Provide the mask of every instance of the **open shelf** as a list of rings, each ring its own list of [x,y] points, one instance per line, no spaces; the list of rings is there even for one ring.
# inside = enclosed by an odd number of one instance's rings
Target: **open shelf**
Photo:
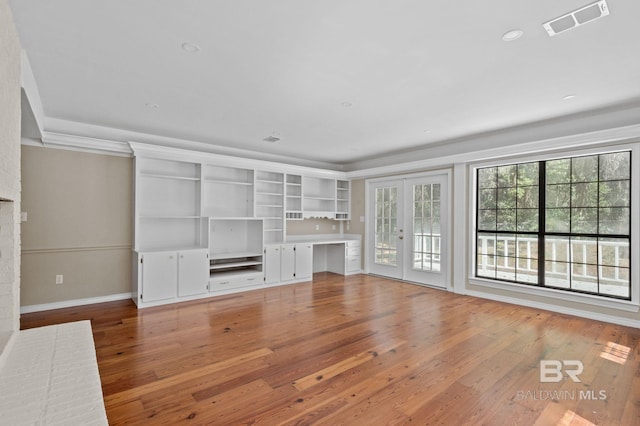
[[[184,180],[200,180],[200,175],[201,168],[199,164],[179,161],[145,158],[136,158],[136,167],[140,177],[147,178],[161,179]]]
[[[256,273],[261,273],[261,270],[246,268],[241,269],[221,271],[216,271],[211,273],[210,278],[218,280],[223,279],[231,279],[245,277],[252,275]],[[259,284],[262,281],[258,281]]]
[[[284,216],[285,204],[285,174],[277,172],[256,171],[256,190],[255,194],[256,200],[256,217],[260,217],[264,219],[264,224],[265,242],[267,243],[283,239]]]
[[[207,178],[206,177],[205,182],[217,184],[228,185],[248,186],[252,186],[253,184],[254,183],[248,182],[236,181],[221,179],[217,179]]]
[[[151,173],[141,173],[141,177],[145,178],[158,179],[178,180],[195,181],[199,181],[200,179],[199,177],[177,176],[163,174]]]
[[[231,259],[246,258],[253,257],[262,256],[262,250],[258,251],[254,251],[234,252],[229,252],[213,254],[210,254],[210,259],[213,260]]]
[[[345,180],[336,180],[336,211],[335,220],[348,220],[350,217],[350,182]]]
[[[245,269],[250,266],[257,266],[262,265],[262,260],[238,260],[234,258],[230,260],[225,258],[225,262],[217,263],[211,261],[210,270],[236,269],[240,268]]]
[[[210,237],[209,241],[210,249],[210,278],[217,279],[229,273],[240,274],[250,272],[261,272],[263,259],[263,220],[251,218],[237,219],[219,219],[211,218],[210,223]]]

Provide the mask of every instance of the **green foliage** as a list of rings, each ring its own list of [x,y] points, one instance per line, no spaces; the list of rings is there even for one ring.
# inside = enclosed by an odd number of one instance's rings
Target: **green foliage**
[[[539,206],[539,162],[509,165],[482,169],[478,171],[479,186],[480,190],[478,195],[479,217],[479,229],[485,230],[536,232],[538,228],[537,210]]]

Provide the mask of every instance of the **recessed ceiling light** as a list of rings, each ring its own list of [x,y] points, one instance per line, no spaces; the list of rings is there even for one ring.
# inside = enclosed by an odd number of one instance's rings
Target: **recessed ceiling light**
[[[199,52],[201,48],[197,45],[192,43],[186,42],[182,44],[182,49],[186,51],[186,52],[193,53]]]
[[[503,34],[502,39],[503,41],[508,42],[513,41],[521,37],[524,33],[522,30],[518,29],[514,29],[507,32]]]
[[[159,107],[159,105],[155,103],[146,103],[145,106],[150,109],[158,109]]]
[[[430,129],[425,129],[424,132],[426,134],[428,134],[432,132]]]
[[[348,108],[352,106],[353,105],[352,103],[347,101],[342,101],[340,105],[345,108]]]
[[[577,97],[578,96],[574,94],[570,94],[565,96],[561,99],[566,100],[568,100],[573,99]]]

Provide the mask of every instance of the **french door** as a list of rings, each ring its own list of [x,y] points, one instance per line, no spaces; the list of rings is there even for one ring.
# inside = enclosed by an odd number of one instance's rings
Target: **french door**
[[[448,174],[412,176],[396,179],[375,180],[369,183],[368,206],[368,217],[371,218],[368,228],[368,269],[370,273],[403,280],[444,288],[448,286],[449,254],[449,219]]]

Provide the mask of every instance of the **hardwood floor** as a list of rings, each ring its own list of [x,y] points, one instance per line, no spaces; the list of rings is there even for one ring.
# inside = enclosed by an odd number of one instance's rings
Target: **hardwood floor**
[[[109,424],[280,424],[381,425],[404,424],[498,424],[627,425],[640,424],[640,330],[459,295],[381,278],[362,275],[347,277],[327,273],[315,275],[313,284],[305,283],[141,310],[126,301],[22,315],[22,328],[86,319],[92,323]],[[540,360],[578,360],[585,364],[578,383],[566,378],[558,383],[540,383]]]

